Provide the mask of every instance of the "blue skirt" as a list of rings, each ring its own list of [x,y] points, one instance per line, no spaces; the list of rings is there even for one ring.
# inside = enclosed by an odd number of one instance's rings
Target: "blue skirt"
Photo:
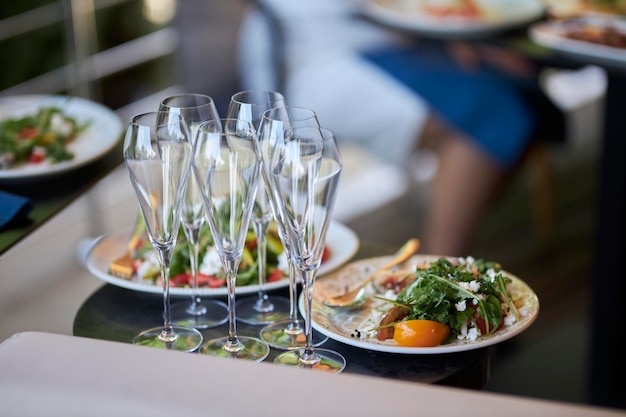
[[[375,51],[364,54],[365,58],[380,67],[421,96],[450,125],[463,132],[503,168],[508,169],[518,161],[532,137],[538,129],[540,110],[551,103],[538,104],[538,100],[549,100],[541,93],[535,76],[531,79],[515,77],[486,65],[470,70],[464,68],[437,43],[421,42],[409,48],[391,50]]]

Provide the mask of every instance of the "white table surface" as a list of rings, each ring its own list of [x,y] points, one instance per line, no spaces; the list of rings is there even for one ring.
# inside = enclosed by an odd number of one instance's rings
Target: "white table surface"
[[[417,416],[552,416],[556,417],[623,416],[624,412],[445,387],[344,374],[335,375],[274,365],[162,350],[115,342],[46,333],[29,332],[16,334],[0,345],[0,397],[2,404],[0,414],[14,417],[29,416],[151,416],[240,416],[244,415],[267,416]]]

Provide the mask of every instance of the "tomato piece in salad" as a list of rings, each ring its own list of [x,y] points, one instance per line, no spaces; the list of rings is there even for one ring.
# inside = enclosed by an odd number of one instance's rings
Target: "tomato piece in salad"
[[[198,276],[198,286],[201,287],[217,288],[222,287],[226,285],[226,281],[224,278],[220,278],[216,276],[199,273]],[[179,274],[178,274],[170,279],[170,285],[173,287],[188,287],[192,286],[192,275],[188,272],[184,272]]]
[[[429,320],[421,320],[409,320],[396,323],[394,326],[393,340],[401,346],[416,347],[432,347],[440,345],[447,339],[451,331],[450,327],[440,322]]]
[[[325,246],[322,253],[321,261],[322,263],[329,259],[331,255],[331,251],[328,246]]]
[[[36,137],[40,134],[41,130],[39,128],[33,127],[26,127],[21,129],[18,135],[19,140],[20,139],[32,139]]]
[[[268,283],[275,282],[282,280],[284,278],[284,274],[283,271],[277,268],[270,272],[267,277],[267,281]]]
[[[41,148],[37,148],[37,147],[33,149],[33,151],[29,154],[28,158],[28,162],[33,163],[40,163],[44,161],[46,157],[45,149]]]

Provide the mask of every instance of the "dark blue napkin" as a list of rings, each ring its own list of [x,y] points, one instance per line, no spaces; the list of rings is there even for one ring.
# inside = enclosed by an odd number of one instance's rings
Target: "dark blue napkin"
[[[1,229],[10,224],[18,222],[27,218],[28,215],[33,208],[33,202],[27,198],[9,193],[0,190],[0,229]]]

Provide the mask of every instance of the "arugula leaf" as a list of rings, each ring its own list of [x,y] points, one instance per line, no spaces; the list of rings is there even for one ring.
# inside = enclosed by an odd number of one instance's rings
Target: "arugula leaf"
[[[440,258],[424,269],[417,269],[413,274],[413,282],[402,291],[392,303],[408,308],[411,312],[404,320],[422,319],[437,321],[448,325],[451,329],[451,341],[468,322],[474,320],[475,311],[485,321],[483,333],[488,334],[497,330],[504,316],[502,304],[506,303],[509,309],[519,317],[512,301],[506,290],[506,283],[511,281],[502,276],[499,264],[482,260],[462,259],[454,263],[445,258]]]

